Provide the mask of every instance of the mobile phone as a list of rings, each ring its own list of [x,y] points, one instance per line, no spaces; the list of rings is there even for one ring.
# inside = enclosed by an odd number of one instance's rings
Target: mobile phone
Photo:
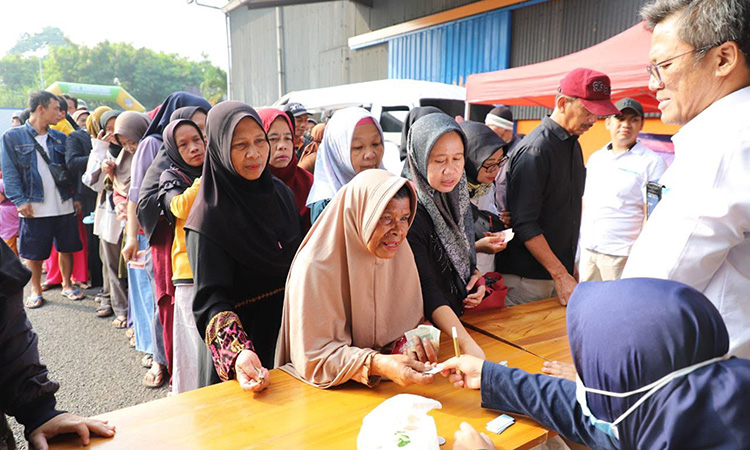
[[[651,217],[650,216],[657,205],[661,200],[665,186],[655,182],[648,182],[646,186],[647,202],[647,217]]]

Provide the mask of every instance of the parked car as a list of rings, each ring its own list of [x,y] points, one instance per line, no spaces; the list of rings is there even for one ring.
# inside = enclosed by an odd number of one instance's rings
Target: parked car
[[[336,110],[352,106],[360,106],[369,110],[378,118],[384,133],[385,141],[385,151],[383,163],[387,170],[400,176],[403,164],[399,157],[402,127],[405,117],[412,108],[420,106],[436,106],[452,116],[463,114],[466,92],[464,87],[435,82],[395,79],[387,79],[367,82],[290,92],[276,101],[272,106],[281,108],[288,103],[298,102],[311,112],[316,120],[327,120]],[[472,105],[472,119],[483,121],[485,113],[493,106]]]

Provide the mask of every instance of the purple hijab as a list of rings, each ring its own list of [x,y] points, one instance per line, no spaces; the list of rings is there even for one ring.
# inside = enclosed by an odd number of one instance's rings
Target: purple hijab
[[[608,282],[590,282],[580,284],[571,297],[567,315],[567,325],[571,349],[578,374],[586,387],[613,392],[627,392],[641,388],[677,370],[727,354],[729,344],[727,329],[717,309],[704,295],[690,287],[673,281],[637,278]],[[642,404],[618,425],[622,449],[680,448],[750,448],[750,361],[734,358],[710,364],[684,376],[674,379]],[[644,394],[618,398],[588,392],[586,398],[589,408],[598,419],[613,422]]]

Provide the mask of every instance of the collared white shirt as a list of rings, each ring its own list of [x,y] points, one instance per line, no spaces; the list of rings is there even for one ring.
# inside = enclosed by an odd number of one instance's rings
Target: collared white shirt
[[[698,289],[711,300],[720,312],[728,328],[730,339],[730,354],[750,359],[750,119],[750,87],[735,92],[717,101],[684,126],[673,138],[675,146],[675,160],[659,181],[668,189],[650,217],[643,231],[633,247],[622,277],[652,277],[679,281]]]
[[[39,152],[35,151],[37,162],[37,169],[42,181],[43,191],[43,202],[29,202],[32,208],[34,218],[40,218],[57,216],[70,214],[74,213],[73,199],[63,201],[50,170],[48,165]],[[48,134],[46,133],[35,136],[36,141],[39,143],[50,159],[52,158],[48,149],[47,142]]]
[[[580,239],[580,244],[582,248],[613,256],[627,256],[643,225],[646,184],[651,181],[658,181],[667,168],[665,161],[657,154],[639,143],[619,155],[615,155],[610,143],[590,156],[587,166]]]

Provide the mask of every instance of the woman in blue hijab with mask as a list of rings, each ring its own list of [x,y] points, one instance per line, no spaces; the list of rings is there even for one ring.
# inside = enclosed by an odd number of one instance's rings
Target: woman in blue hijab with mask
[[[698,291],[677,282],[643,278],[604,282],[583,283],[573,292],[567,313],[568,336],[575,365],[580,378],[576,383],[539,374],[533,374],[464,356],[446,361],[444,372],[457,387],[481,388],[483,407],[527,415],[571,440],[596,449],[665,449],[750,448],[750,361],[728,357],[729,339],[725,325],[719,313],[710,301]],[[472,429],[463,426],[456,439],[465,448],[495,448]]]

